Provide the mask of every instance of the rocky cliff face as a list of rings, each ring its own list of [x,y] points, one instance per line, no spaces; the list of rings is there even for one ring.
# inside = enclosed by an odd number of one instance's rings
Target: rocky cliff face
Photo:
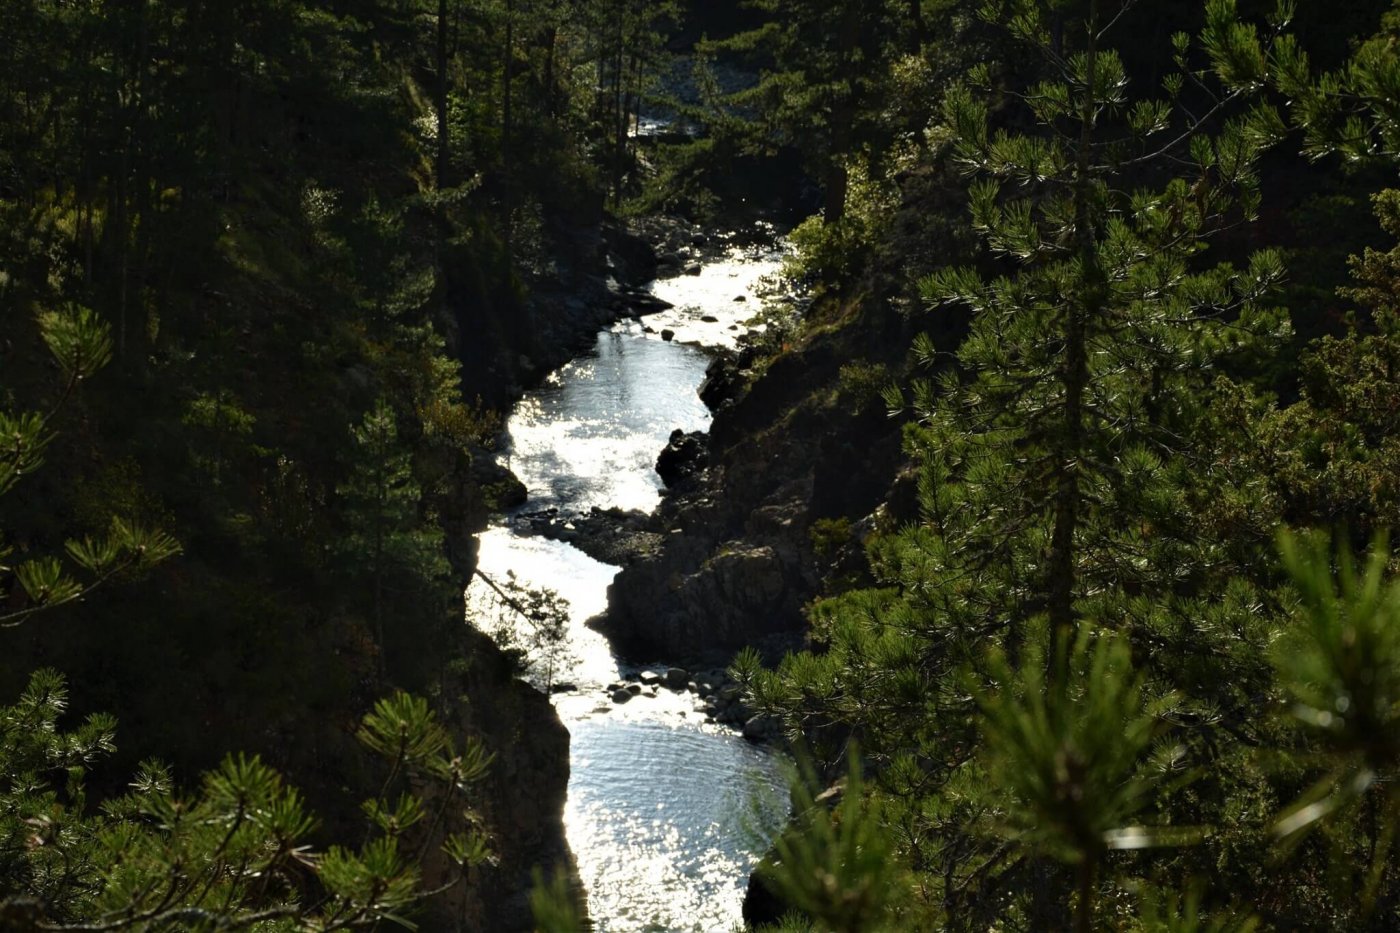
[[[885,498],[900,459],[899,428],[885,416],[878,398],[853,399],[838,388],[842,365],[856,358],[902,355],[908,339],[895,315],[824,330],[802,346],[770,360],[761,376],[751,370],[758,362],[752,353],[723,357],[713,365],[701,396],[717,412],[708,443],[708,465],[699,471],[673,469],[683,452],[669,448],[661,463],[677,480],[649,526],[662,545],[633,557],[611,586],[609,614],[597,623],[622,651],[639,656],[721,654],[801,630],[804,606],[819,594],[834,555],[814,542],[813,528],[823,520],[858,519],[874,511]],[[834,550],[860,550],[853,536]],[[673,449],[689,440],[673,437]]]
[[[536,868],[547,879],[560,872],[572,877],[577,873],[562,824],[569,774],[569,735],[546,696],[516,678],[512,667],[487,636],[468,628],[464,635],[470,665],[457,683],[462,696],[452,713],[457,732],[479,738],[495,756],[486,779],[474,789],[474,807],[490,835],[494,862],[477,870],[461,890],[450,892],[435,908],[428,929],[524,931],[535,929],[527,900]]]

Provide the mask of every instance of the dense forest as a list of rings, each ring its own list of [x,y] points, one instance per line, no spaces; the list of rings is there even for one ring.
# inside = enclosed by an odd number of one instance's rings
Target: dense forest
[[[799,767],[791,822],[750,884],[749,920],[771,930],[1400,930],[1400,560],[1387,534],[1400,497],[1400,4],[1244,0],[271,0],[3,0],[0,22],[0,930],[587,929],[561,825],[569,740],[547,697],[520,679],[521,659],[462,618],[481,530],[525,493],[496,455],[509,405],[612,321],[648,309],[637,290],[669,262],[656,229],[732,230],[774,219],[790,231],[781,291],[740,347],[711,367],[709,467],[662,503],[657,529],[686,529],[621,572],[603,628],[628,652],[724,651],[753,711],[777,723]],[[766,602],[716,580],[733,554],[760,554],[783,583]]]

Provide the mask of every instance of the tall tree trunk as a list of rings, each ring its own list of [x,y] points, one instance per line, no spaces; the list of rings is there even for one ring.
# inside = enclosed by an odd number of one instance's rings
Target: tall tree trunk
[[[613,93],[612,112],[614,143],[613,148],[613,201],[615,207],[621,205],[625,150],[624,93],[625,19],[626,10],[624,5],[618,4],[616,43],[613,52]]]
[[[831,106],[829,149],[828,157],[824,172],[824,224],[830,226],[838,224],[844,219],[849,189],[849,175],[847,159],[851,151],[858,105],[857,70],[862,66],[855,55],[860,45],[860,29],[859,8],[853,4],[843,7],[839,23],[839,54],[841,65],[839,95]]]
[[[448,111],[449,91],[448,57],[449,9],[448,0],[438,0],[436,31],[436,67],[437,71],[436,106],[436,187],[441,190],[447,187],[447,180],[449,157]]]
[[[545,31],[544,44],[546,52],[543,77],[548,115],[552,118],[558,116],[559,110],[559,97],[555,74],[558,39],[558,27],[552,21]]]
[[[1097,28],[1099,0],[1089,0],[1086,85],[1080,111],[1081,129],[1075,169],[1075,191],[1076,239],[1081,271],[1076,294],[1070,296],[1066,309],[1064,362],[1061,376],[1064,393],[1063,427],[1059,447],[1055,452],[1056,486],[1048,584],[1049,588],[1048,613],[1055,631],[1069,634],[1075,626],[1074,595],[1077,583],[1076,539],[1082,508],[1081,470],[1085,444],[1084,397],[1088,382],[1087,330],[1089,321],[1101,316],[1106,302],[1106,284],[1094,231],[1091,204],[1093,181],[1091,173],[1097,84]]]
[[[79,177],[77,193],[77,206],[85,285],[92,286],[94,271],[94,217],[96,185],[94,163],[94,121],[96,114],[96,94],[93,87],[92,74],[93,49],[90,41],[85,41],[80,59],[83,77],[79,100]]]
[[[927,24],[924,18],[922,0],[909,0],[909,14],[911,41],[912,49],[916,54],[922,52],[927,36]]]
[[[511,148],[511,139],[513,132],[514,0],[505,0],[506,15],[504,48],[502,110],[501,152],[503,173],[502,201],[503,211],[503,235],[507,264],[507,276],[513,260],[513,164]]]
[[[147,0],[134,0],[137,32],[135,47],[127,49],[126,89],[128,97],[124,109],[124,122],[117,177],[113,189],[111,217],[114,221],[113,235],[118,255],[118,284],[117,293],[118,321],[116,346],[118,359],[126,360],[129,340],[131,273],[131,235],[134,222],[131,207],[131,177],[141,134],[147,35],[146,24]]]
[[[626,87],[622,112],[622,121],[620,138],[624,147],[628,149],[632,130],[638,118],[641,99],[640,91],[641,79],[641,58],[633,51],[631,55],[627,72],[629,76]]]
[[[1093,923],[1096,889],[1096,862],[1087,858],[1078,866],[1078,891],[1075,918],[1075,933],[1093,933]]]
[[[147,290],[153,207],[152,187],[155,177],[156,134],[151,131],[158,94],[151,86],[152,76],[147,72],[151,56],[151,12],[148,0],[141,0],[140,36],[138,44],[138,75],[139,89],[134,138],[134,185],[134,284],[130,297],[135,302],[134,321],[135,325],[134,342],[141,351],[132,355],[131,362],[141,363],[148,357],[144,349],[153,325]]]

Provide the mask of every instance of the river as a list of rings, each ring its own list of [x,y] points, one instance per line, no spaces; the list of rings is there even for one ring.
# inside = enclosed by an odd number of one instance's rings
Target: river
[[[607,933],[727,933],[739,927],[746,879],[788,814],[788,798],[780,760],[772,751],[749,744],[728,728],[706,722],[693,694],[665,690],[618,705],[609,700],[606,685],[635,678],[641,668],[666,666],[624,664],[584,621],[606,609],[606,589],[619,568],[600,563],[568,544],[524,533],[508,517],[481,535],[480,568],[491,577],[554,590],[569,602],[568,662],[551,676],[577,688],[554,697],[558,713],[571,734],[571,771],[565,822],[596,931]],[[756,309],[759,278],[777,271],[778,256],[770,251],[734,251],[691,275],[656,282],[652,291],[676,307],[640,322],[626,321],[599,333],[594,350],[564,366],[518,403],[508,422],[508,464],[530,490],[525,512],[556,509],[559,523],[598,506],[653,511],[663,488],[653,466],[672,429],[706,430],[711,417],[696,395],[713,347],[731,345]],[[476,592],[472,604],[485,612],[484,594]],[[674,341],[660,339],[662,330],[674,331]]]

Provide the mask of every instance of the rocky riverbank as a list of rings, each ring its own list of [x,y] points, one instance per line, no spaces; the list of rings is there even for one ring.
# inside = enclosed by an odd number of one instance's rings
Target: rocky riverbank
[[[610,589],[610,610],[599,626],[623,652],[635,656],[683,657],[707,651],[730,652],[774,636],[802,632],[804,607],[823,592],[825,581],[837,571],[859,574],[864,566],[862,540],[877,525],[872,515],[889,502],[897,515],[909,509],[883,478],[897,474],[901,457],[899,424],[888,418],[877,395],[859,397],[841,388],[842,368],[866,349],[853,341],[854,328],[828,331],[803,346],[762,361],[752,351],[721,355],[712,366],[700,395],[716,415],[708,437],[675,436],[658,463],[670,489],[659,510],[644,523],[633,523],[630,533],[660,544],[632,555]]]
[[[693,281],[683,270],[656,291],[678,305],[661,316],[595,330],[589,351],[551,373],[512,410],[507,421],[510,461],[536,501],[521,504],[481,536],[479,561],[488,578],[554,591],[568,606],[558,645],[539,654],[539,684],[552,691],[554,707],[571,732],[572,766],[564,820],[591,907],[605,927],[639,915],[657,918],[658,928],[729,928],[739,917],[744,877],[757,857],[751,838],[735,828],[750,808],[744,797],[762,783],[769,828],[778,825],[785,809],[784,785],[770,751],[753,746],[772,740],[777,730],[744,704],[740,689],[722,670],[729,657],[669,656],[670,664],[647,671],[622,663],[584,620],[605,609],[605,592],[614,568],[659,552],[665,544],[646,513],[658,502],[652,466],[673,425],[685,426],[671,443],[674,463],[662,469],[678,484],[704,471],[704,435],[686,434],[710,422],[695,393],[709,357],[699,346],[725,343],[750,314],[748,301],[759,293],[757,282],[777,265],[772,249],[733,251],[726,245],[724,257],[704,264]],[[671,226],[688,260],[726,237],[691,243],[695,235]],[[645,254],[627,255],[613,265],[647,266]],[[479,616],[488,623],[494,610],[483,590]],[[655,336],[674,328],[675,347]],[[627,317],[643,306],[629,299]],[[635,881],[647,877],[648,891]]]
[[[648,668],[637,671],[635,679],[621,680],[607,685],[602,692],[615,706],[657,697],[662,689],[678,694],[691,694],[695,699],[695,713],[707,722],[731,727],[740,732],[746,740],[755,743],[773,742],[781,738],[781,724],[772,717],[757,713],[745,702],[742,687],[732,680],[725,669],[713,668],[691,671],[681,666],[661,669]]]
[[[463,388],[468,398],[480,398],[488,407],[503,410],[555,369],[589,349],[597,332],[625,318],[638,318],[668,309],[671,305],[650,293],[649,284],[659,277],[698,275],[703,263],[725,254],[730,248],[771,241],[772,226],[757,223],[746,232],[717,233],[674,216],[654,216],[625,223],[609,220],[595,226],[586,225],[554,233],[553,264],[527,283],[527,295],[518,307],[461,308],[449,328],[464,366]]]
[[[895,475],[901,458],[899,425],[887,417],[877,391],[853,391],[844,372],[854,362],[873,372],[898,363],[907,344],[906,323],[893,313],[855,325],[854,317],[817,330],[802,344],[769,357],[752,348],[717,352],[699,396],[716,416],[709,434],[677,431],[659,454],[656,466],[668,489],[653,515],[606,508],[573,515],[549,508],[516,516],[517,529],[570,543],[596,559],[624,568],[610,589],[610,609],[595,624],[626,657],[715,658],[722,664],[739,648],[755,644],[794,645],[803,629],[804,609],[834,574],[859,575],[865,567],[862,542],[882,516],[907,514],[910,498],[880,478]],[[651,218],[609,235],[608,268],[624,294],[641,294],[650,276],[682,277],[738,245],[772,239],[772,228],[761,225],[746,233],[716,234],[670,218]],[[624,317],[645,312],[645,305],[616,300],[611,311]]]
[[[548,698],[518,678],[516,669],[490,638],[468,626],[460,655],[471,660],[455,687],[462,701],[453,709],[456,731],[481,738],[496,757],[482,790],[479,817],[492,834],[493,862],[479,870],[471,885],[433,907],[433,914],[456,928],[510,931],[533,928],[528,902],[533,870],[578,877],[562,823],[569,778],[570,736]],[[487,322],[487,340],[453,340],[467,365],[466,392],[501,410],[516,402],[527,388],[587,348],[598,332],[621,319],[663,310],[667,306],[646,291],[659,266],[656,248],[643,238],[611,222],[598,229],[573,231],[558,252],[562,259],[552,275],[533,282],[524,309],[524,325]],[[459,485],[441,492],[434,501],[448,537],[449,556],[459,577],[468,582],[477,566],[477,534],[486,529],[493,514],[525,503],[526,487],[484,448],[460,452],[469,462],[464,469],[442,464],[442,475],[460,477]],[[581,522],[585,531],[576,533],[569,519],[540,512],[525,518],[537,532],[568,540],[577,535],[593,544],[586,550],[609,562],[654,550],[660,542],[641,527],[640,516],[608,515]],[[457,322],[456,334],[472,332],[464,314]]]

